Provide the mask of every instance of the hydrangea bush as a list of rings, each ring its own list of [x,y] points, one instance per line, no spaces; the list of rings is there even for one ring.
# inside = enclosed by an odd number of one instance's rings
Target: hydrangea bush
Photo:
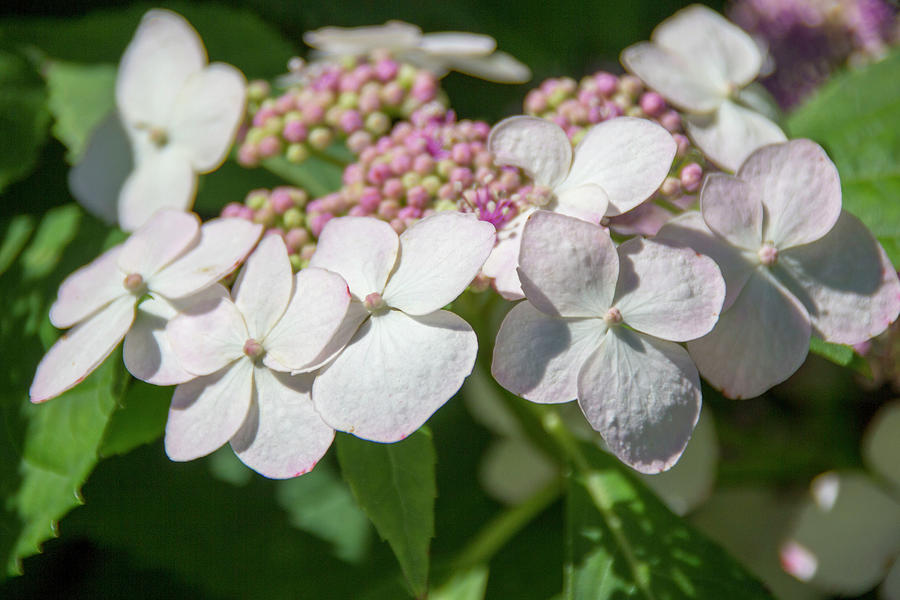
[[[882,598],[900,598],[900,421],[890,401],[900,300],[896,165],[900,60],[888,33],[860,38],[868,60],[836,75],[809,101],[786,116],[756,79],[765,71],[777,94],[790,79],[773,76],[792,55],[783,35],[771,54],[763,36],[777,20],[761,1],[732,6],[738,25],[705,5],[683,7],[620,52],[620,63],[575,79],[563,72],[522,88],[517,109],[495,109],[503,118],[457,112],[442,78],[480,77],[495,86],[528,82],[532,70],[486,34],[430,32],[400,21],[358,28],[324,27],[304,33],[305,59],[284,50],[282,74],[209,61],[204,41],[185,16],[164,8],[142,13],[116,67],[65,61],[33,40],[3,51],[12,105],[68,148],[67,192],[4,211],[0,274],[5,279],[3,493],[0,545],[14,592],[28,590],[35,553],[69,523],[109,553],[125,552],[215,597],[283,596],[386,598],[562,597],[567,598],[774,598],[866,593],[877,585]],[[896,10],[864,2],[840,2],[855,32],[896,30]],[[3,171],[10,197],[33,198],[44,169],[25,151]],[[734,505],[778,485],[796,490],[760,512],[715,514],[716,502],[735,492]],[[126,497],[158,494],[180,525],[129,518]],[[241,546],[249,527],[247,552],[206,561],[210,546]],[[134,455],[157,466],[143,484],[128,463]],[[244,15],[248,39],[269,34],[269,27]],[[790,3],[795,12],[823,10],[811,0]],[[793,456],[792,434],[813,450]]]

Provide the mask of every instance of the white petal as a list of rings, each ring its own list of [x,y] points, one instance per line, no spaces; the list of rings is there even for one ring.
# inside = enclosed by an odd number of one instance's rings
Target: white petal
[[[284,314],[265,338],[264,345],[266,352],[264,363],[270,368],[281,371],[296,371],[316,360],[337,332],[346,314],[350,299],[349,288],[339,275],[322,269],[306,268],[296,274],[292,297]]]
[[[862,453],[867,465],[874,472],[894,486],[896,490],[900,492],[900,435],[900,401],[895,400],[881,408],[868,426],[862,441]]]
[[[497,241],[495,246],[482,268],[483,274],[494,279],[493,284],[498,293],[508,300],[518,300],[524,298],[517,270],[522,234],[526,222],[536,209],[530,207],[518,215],[497,232]]]
[[[409,48],[417,46],[422,35],[420,30],[417,26],[399,21],[390,21],[382,25],[347,28],[341,27],[327,27],[304,33],[303,40],[307,45],[329,54],[346,55],[365,53],[374,49],[386,49]]]
[[[319,238],[315,252],[308,266],[327,269],[340,275],[347,283],[352,294],[362,302],[369,293],[383,293],[388,277],[396,263],[399,251],[399,241],[397,235],[387,222],[369,217],[341,217],[328,221]]]
[[[140,161],[124,183],[119,198],[118,213],[120,226],[127,231],[134,231],[143,225],[160,209],[188,210],[192,206],[196,188],[196,176],[191,167],[188,157],[177,147],[169,145],[160,151],[150,153]]]
[[[559,193],[586,184],[595,184],[603,188],[609,199],[609,206],[606,214],[611,216],[623,213],[635,207],[648,198],[662,183],[669,172],[677,147],[672,135],[661,126],[649,120],[629,117],[619,117],[593,126],[575,149],[574,158],[570,173],[555,191]]]
[[[743,164],[738,173],[739,178],[752,183],[766,210],[765,240],[773,242],[779,250],[808,243],[820,239],[833,227],[841,213],[841,189],[837,170],[820,146],[808,140],[801,139],[762,148],[752,154]]]
[[[501,83],[524,83],[530,80],[532,76],[530,68],[508,53],[501,51],[496,51],[487,56],[470,57],[458,56],[448,57],[446,62],[453,70],[489,81]]]
[[[681,346],[615,326],[604,339],[599,348],[587,359],[578,376],[579,403],[592,427],[600,432],[611,452],[628,465],[643,473],[657,473],[667,470],[676,463],[687,445],[700,413],[701,397],[699,376],[687,353]]]
[[[502,120],[492,128],[488,141],[488,147],[497,165],[510,165],[522,168],[536,183],[553,188],[564,179],[569,170],[572,159],[572,147],[564,131],[556,124],[541,118],[526,116],[516,116]]]
[[[635,237],[618,246],[619,273],[614,304],[620,310],[625,323],[637,330],[666,340],[683,341],[697,338],[709,332],[717,321],[725,296],[725,284],[718,267],[713,260],[690,249],[642,239]]]
[[[253,381],[253,365],[249,359],[243,358],[215,373],[186,382],[176,387],[169,412],[165,436],[165,450],[172,461],[188,461],[211,453],[233,437],[247,417],[251,404]]]
[[[276,235],[270,235],[264,237],[247,260],[232,289],[235,304],[245,320],[250,337],[261,342],[268,334],[284,313],[290,301],[294,282],[286,247],[282,238]]]
[[[29,393],[31,401],[36,403],[46,401],[59,395],[81,382],[103,362],[119,344],[134,320],[134,298],[128,294],[117,299],[88,319],[62,335],[44,356],[38,366]]]
[[[118,261],[119,269],[127,274],[140,274],[146,281],[173,261],[196,241],[200,227],[198,218],[195,214],[169,210],[164,210],[157,213],[124,243]]]
[[[626,48],[621,54],[620,61],[627,70],[641,79],[651,88],[665,97],[670,103],[683,110],[699,113],[713,112],[727,95],[727,82],[716,74],[703,72],[698,65],[693,65],[684,58],[653,43],[642,42]]]
[[[189,77],[203,68],[207,60],[205,50],[197,33],[185,19],[171,11],[155,9],[145,14],[135,34],[121,60],[116,85],[116,104],[128,123],[162,126],[171,113],[178,93]]]
[[[706,380],[729,398],[749,398],[757,396],[789,377],[802,365],[809,351],[810,326],[807,312],[799,301],[763,270],[757,270],[749,279],[732,306],[721,314],[712,332],[699,339],[688,342],[687,347],[700,372]]]
[[[550,315],[562,315],[568,317],[603,317],[612,305],[619,268],[619,260],[612,241],[607,232],[600,227],[574,218],[539,210],[531,216],[525,226],[519,260],[519,274],[525,294],[535,307]]]
[[[351,299],[344,317],[337,330],[316,358],[311,361],[298,370],[292,371],[292,374],[310,372],[327,364],[347,345],[356,333],[362,323],[368,318],[370,313],[361,302]]]
[[[682,57],[687,62],[717,78],[742,87],[756,78],[762,65],[762,56],[754,40],[745,32],[718,13],[702,5],[696,4],[683,9],[664,21],[654,30],[651,39],[661,47]]]
[[[685,245],[712,258],[719,267],[726,284],[726,295],[723,307],[723,312],[731,305],[740,293],[755,267],[739,250],[711,232],[699,213],[691,211],[680,215],[663,226],[654,239],[666,243]]]
[[[310,394],[313,379],[311,375],[292,376],[273,373],[266,368],[256,368],[254,375],[255,391],[254,400],[246,419],[231,441],[231,445],[238,457],[248,466],[266,477],[280,479],[295,477],[310,471],[328,450],[334,438],[334,430],[322,421],[313,405]]]
[[[794,574],[807,575],[806,579],[818,588],[842,595],[857,596],[874,587],[885,575],[889,564],[900,551],[900,503],[883,491],[862,473],[842,473],[828,472],[816,478],[813,483],[814,501],[804,507],[786,546],[782,547],[782,562],[790,573],[796,570],[788,550],[794,545],[806,550],[815,560],[812,572]],[[823,494],[827,495],[826,502],[821,502]]]
[[[836,224],[823,238],[813,243],[792,248],[780,254],[779,258],[802,288],[795,292],[807,308],[816,334],[827,341],[845,344],[856,344],[871,338],[885,330],[900,314],[900,284],[897,274],[883,250],[865,227],[856,217],[844,211]]]
[[[761,247],[763,240],[762,232],[763,222],[763,204],[757,188],[750,183],[736,177],[714,172],[706,177],[701,192],[701,211],[705,222],[710,229],[735,246],[755,252]]]
[[[91,263],[80,268],[67,277],[60,286],[57,299],[50,308],[50,321],[57,328],[67,328],[72,326],[108,304],[116,298],[128,293],[123,286],[125,275],[119,270],[117,262],[123,246],[117,245],[104,253]]]
[[[208,375],[219,370],[243,355],[243,347],[249,336],[243,317],[222,286],[216,286],[205,293],[199,301],[191,305],[188,310],[170,320],[166,328],[166,334],[170,344],[181,366],[187,371],[196,375]]]
[[[491,371],[493,376],[503,387],[519,396],[538,403],[560,403],[577,399],[577,373],[590,354],[594,352],[606,334],[607,328],[602,319],[566,319],[550,316],[538,310],[528,302],[524,301],[516,305],[506,316],[498,332],[494,348]]]
[[[418,44],[421,49],[427,52],[435,54],[480,56],[492,53],[496,48],[496,41],[491,36],[464,32],[435,32],[423,35]]]
[[[400,441],[416,430],[457,391],[472,369],[477,351],[476,336],[468,324],[453,313],[441,310],[426,316],[414,317],[392,310],[367,320],[342,353],[317,377],[313,386],[313,399],[323,420],[336,429],[349,432],[362,438],[382,442]]]
[[[765,145],[783,142],[787,139],[784,133],[776,124],[760,114],[727,100],[721,104],[716,112],[710,115],[686,115],[684,120],[686,131],[703,154],[718,166],[726,170],[735,172],[751,153]]]
[[[605,215],[609,206],[609,199],[604,189],[597,184],[584,184],[564,191],[558,194],[556,206],[553,208],[553,212],[577,218],[597,225]]]
[[[79,162],[70,169],[68,177],[69,189],[78,202],[89,212],[109,224],[117,223],[118,216],[118,202],[121,189],[136,164],[129,139],[116,111],[112,111],[95,129]]]
[[[170,143],[176,144],[187,152],[194,170],[203,173],[214,169],[225,159],[244,113],[246,83],[242,73],[230,65],[222,63],[214,63],[187,79],[179,94],[169,126]]]
[[[200,227],[198,238],[192,247],[152,278],[149,283],[150,288],[170,299],[182,298],[208,287],[233,271],[244,259],[256,243],[263,230],[262,226],[240,218],[221,218],[208,221]]]
[[[148,298],[139,305],[134,323],[125,338],[123,349],[123,357],[127,369],[137,378],[155,385],[165,386],[183,383],[196,376],[182,368],[168,340],[166,329],[167,322],[178,314],[175,308],[166,301],[155,298]]]
[[[399,236],[400,252],[399,263],[386,284],[383,295],[386,304],[412,315],[424,315],[435,311],[456,299],[466,288],[476,276],[493,248],[495,237],[495,229],[491,224],[477,219],[474,215],[448,211],[439,213],[419,221]]]

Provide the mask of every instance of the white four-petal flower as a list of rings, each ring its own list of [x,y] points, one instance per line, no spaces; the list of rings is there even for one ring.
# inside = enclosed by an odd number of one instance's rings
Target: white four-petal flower
[[[504,119],[492,129],[487,145],[497,164],[517,166],[525,171],[537,185],[549,188],[552,195],[546,209],[596,223],[603,217],[618,215],[638,206],[656,190],[667,176],[677,148],[674,139],[664,128],[649,120],[627,117],[612,119],[593,126],[574,150],[564,131],[555,123],[535,117],[519,116]],[[523,297],[516,269],[523,228],[528,217],[535,209],[522,212],[498,233],[498,243],[485,265],[484,274],[495,279],[495,287],[506,299],[518,299]]]
[[[684,113],[687,131],[699,149],[716,164],[734,172],[749,154],[763,145],[785,141],[786,137],[777,124],[748,106],[752,101],[743,99],[740,91],[758,76],[762,63],[762,57],[756,44],[749,35],[714,11],[702,5],[693,5],[680,11],[656,27],[651,36],[651,42],[642,42],[626,48],[621,55],[622,64]]]
[[[309,394],[314,377],[308,373],[330,358],[327,348],[345,315],[351,298],[345,282],[338,275],[322,269],[306,268],[293,276],[285,244],[277,235],[266,236],[248,260],[230,295],[223,286],[215,286],[218,293],[171,320],[166,329],[172,347],[182,367],[197,378],[176,387],[168,418],[165,440],[167,454],[174,460],[190,460],[210,453],[228,441],[242,462],[269,478],[293,477],[309,471],[329,448],[335,432],[318,416]],[[290,376],[291,371],[305,374]]]
[[[196,214],[164,210],[159,212],[125,242],[110,249],[94,261],[71,274],[60,286],[58,298],[50,309],[50,319],[55,327],[72,329],[62,336],[46,354],[39,365],[30,390],[31,401],[40,402],[53,398],[77,384],[102,363],[125,337],[125,364],[136,377],[161,385],[176,383],[191,378],[175,361],[161,328],[178,307],[194,294],[209,287],[236,268],[260,237],[262,227],[242,219],[217,219],[200,226]],[[144,295],[150,295],[136,309]]]
[[[656,473],[670,468],[682,454],[698,418],[701,402],[699,375],[686,351],[677,343],[702,336],[713,327],[723,302],[726,287],[714,261],[689,249],[634,238],[616,248],[603,228],[574,218],[541,210],[532,215],[525,227],[519,270],[527,300],[515,306],[503,321],[495,345],[492,368],[495,379],[508,390],[537,403],[560,403],[576,399],[592,427],[600,432],[612,452],[628,465],[644,473]]]
[[[494,227],[469,215],[447,211],[421,220],[398,236],[386,222],[366,217],[344,217],[331,220],[323,230],[310,266],[331,270],[344,277],[354,298],[340,336],[336,337],[336,349],[347,343],[338,356],[317,376],[313,385],[313,400],[323,419],[331,426],[366,439],[383,442],[399,441],[417,429],[458,390],[473,368],[478,344],[472,328],[456,314],[440,309],[455,299],[472,282],[490,251],[494,238]]]
[[[246,84],[243,75],[233,66],[222,63],[208,64],[206,52],[197,32],[180,16],[170,11],[155,9],[145,15],[121,60],[116,85],[117,124],[114,119],[105,121],[97,130],[82,161],[70,173],[70,186],[76,198],[92,212],[111,220],[116,219],[124,230],[133,231],[142,225],[160,208],[190,209],[195,194],[197,174],[215,170],[225,158],[243,116]],[[123,170],[122,129],[130,142],[132,171]],[[110,159],[118,167],[110,172]]]

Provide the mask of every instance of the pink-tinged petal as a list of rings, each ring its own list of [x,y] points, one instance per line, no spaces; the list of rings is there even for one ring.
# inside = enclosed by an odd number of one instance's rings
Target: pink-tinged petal
[[[254,380],[254,367],[249,359],[243,358],[212,374],[194,379],[176,387],[169,412],[165,435],[165,450],[172,461],[189,461],[209,454],[231,439],[245,421],[250,410]]]
[[[779,254],[779,259],[792,276],[784,281],[793,291],[792,278],[799,282],[801,289],[794,291],[808,310],[816,335],[830,342],[846,344],[857,344],[883,332],[900,314],[900,282],[894,269],[884,251],[862,223],[856,217],[844,211],[836,224],[821,240],[805,245],[791,248]]]
[[[116,110],[112,112],[96,127],[79,162],[70,169],[68,176],[69,189],[77,201],[89,212],[109,224],[116,224],[118,217],[118,202],[121,189],[134,167],[135,161],[130,141]]]
[[[221,218],[208,221],[201,226],[198,238],[190,249],[150,279],[149,286],[152,290],[170,299],[183,298],[208,287],[225,277],[238,267],[255,245],[263,230],[262,226],[239,218]]]
[[[412,315],[424,315],[435,311],[456,299],[474,279],[493,248],[495,237],[495,228],[490,223],[479,220],[474,215],[448,211],[439,213],[419,221],[400,235],[400,257],[397,267],[388,280],[383,295],[385,302],[390,306]]]
[[[653,42],[670,52],[683,57],[685,61],[723,81],[729,82],[741,87],[755,80],[762,65],[762,56],[755,41],[744,31],[713,10],[705,6],[695,4],[679,11],[661,23],[653,32],[651,38]]]
[[[482,274],[494,279],[493,284],[498,293],[507,300],[518,300],[524,298],[517,270],[523,229],[529,217],[537,210],[531,207],[518,215],[497,232],[497,243],[486,260],[482,268]]]
[[[757,252],[762,244],[763,204],[756,187],[741,179],[729,175],[714,173],[706,177],[701,193],[701,211],[705,222],[710,229],[736,247]]]
[[[727,82],[715,74],[706,73],[682,57],[650,42],[641,42],[625,49],[620,56],[620,61],[627,70],[641,79],[651,88],[665,97],[667,101],[680,109],[698,113],[706,113],[715,111],[727,94]]]
[[[135,299],[129,295],[118,298],[88,319],[62,335],[44,356],[38,366],[29,393],[32,402],[37,403],[51,399],[70,389],[82,381],[106,359],[122,340],[134,320],[135,312]]]
[[[399,240],[397,234],[386,222],[371,217],[343,217],[329,220],[319,238],[315,252],[308,266],[327,269],[340,275],[347,283],[352,294],[362,302],[369,293],[382,293],[388,278],[396,263],[399,251]]]
[[[761,148],[748,157],[738,172],[738,177],[754,186],[766,210],[765,240],[773,242],[779,250],[812,242],[821,238],[834,226],[841,213],[841,189],[837,169],[820,146],[811,141],[801,139]]]
[[[254,375],[254,401],[242,426],[231,440],[231,445],[238,457],[249,467],[268,478],[281,479],[295,477],[309,472],[326,453],[334,438],[334,430],[322,421],[315,409],[310,395],[313,379],[311,375],[292,376],[270,372],[267,368],[256,368]]]
[[[758,149],[766,145],[784,142],[787,138],[778,125],[759,113],[743,107],[727,99],[719,107],[717,111],[709,115],[685,115],[685,122],[686,131],[703,154],[719,167],[735,173],[749,155]]]
[[[126,274],[139,274],[146,281],[173,261],[197,241],[200,227],[199,219],[195,214],[169,210],[163,210],[158,212],[124,243],[118,261],[118,268]]]
[[[567,319],[550,316],[538,310],[528,302],[524,301],[516,305],[506,316],[498,332],[493,354],[491,371],[494,378],[505,388],[519,396],[538,403],[560,403],[577,399],[577,373],[590,354],[594,352],[606,334],[607,328],[602,319]]]
[[[857,596],[871,589],[885,576],[888,566],[900,551],[900,504],[862,473],[847,472],[843,473],[827,472],[814,479],[812,486],[813,502],[809,502],[802,510],[787,543],[781,549],[782,564],[789,572],[820,589],[844,596]],[[807,560],[797,560],[801,554],[806,554]]]
[[[205,50],[197,33],[185,19],[171,11],[155,9],[145,14],[120,63],[116,85],[116,99],[118,108],[129,123],[162,126],[167,122],[175,103],[177,95],[189,77],[203,68],[207,61]]]
[[[623,236],[638,235],[651,236],[656,235],[665,224],[673,218],[672,213],[651,201],[647,201],[625,213],[609,218],[608,225],[611,230]]]
[[[599,347],[585,362],[578,375],[578,396],[580,406],[594,429],[600,432],[610,451],[625,463],[642,473],[657,473],[667,470],[676,463],[687,445],[700,414],[701,396],[699,376],[688,354],[681,346],[619,327],[613,327]]]
[[[530,80],[532,76],[530,68],[508,53],[501,51],[496,51],[486,56],[471,57],[455,56],[446,58],[445,63],[454,70],[462,73],[489,81],[501,83],[524,83]]]
[[[323,420],[334,428],[372,441],[393,442],[405,438],[417,429],[439,408],[456,393],[473,368],[477,350],[476,336],[469,325],[453,313],[442,311],[419,317],[411,317],[399,311],[391,310],[367,320],[344,350],[316,379],[313,386],[313,400]]]
[[[186,211],[192,206],[196,188],[196,175],[192,169],[188,158],[179,148],[170,145],[160,151],[148,153],[138,164],[123,185],[119,198],[118,212],[119,224],[126,231],[134,231],[144,225],[158,210],[171,209],[178,211]]]
[[[333,272],[315,268],[306,268],[296,274],[293,295],[284,314],[263,341],[266,352],[263,363],[271,369],[290,372],[300,370],[317,360],[339,329],[346,315],[350,299],[349,289],[343,279]]]
[[[60,286],[57,299],[50,308],[50,321],[56,328],[68,328],[86,318],[118,297],[129,293],[123,286],[125,275],[119,270],[117,262],[123,246],[117,245],[106,252],[89,264],[80,268],[67,277]]]
[[[572,147],[564,131],[556,124],[541,118],[526,116],[516,116],[502,120],[492,128],[488,141],[488,148],[494,157],[494,162],[499,165],[509,165],[521,168],[537,183],[545,186],[554,187],[564,179],[569,171],[572,159]]]
[[[260,342],[266,337],[284,313],[290,301],[293,290],[294,281],[286,247],[281,236],[271,235],[264,238],[247,260],[232,289],[235,304],[246,322],[250,337]]]
[[[242,73],[232,66],[222,63],[213,63],[187,80],[179,93],[170,122],[170,143],[175,144],[185,150],[194,169],[199,172],[211,171],[220,165],[225,158],[244,114],[246,82]]]
[[[303,33],[303,39],[304,43],[326,54],[343,55],[352,55],[365,53],[375,49],[405,49],[417,46],[422,36],[421,29],[414,25],[399,21],[389,21],[383,25],[375,26],[351,27],[326,27]]]
[[[155,385],[164,386],[180,384],[196,377],[182,368],[168,340],[166,329],[167,322],[178,314],[175,308],[163,299],[149,298],[139,304],[134,323],[125,338],[123,349],[123,357],[127,369],[137,378]]]
[[[749,261],[740,251],[709,230],[700,213],[691,211],[683,214],[671,220],[661,228],[654,240],[665,243],[683,245],[712,258],[719,267],[726,284],[726,294],[722,311],[727,310],[738,296],[757,264]]]
[[[603,317],[612,304],[619,267],[619,260],[612,241],[607,232],[600,227],[577,219],[545,211],[538,211],[532,215],[525,226],[519,260],[519,274],[526,297],[536,308],[549,315],[560,315],[568,317]]]
[[[208,375],[221,369],[244,354],[244,345],[250,336],[242,314],[231,300],[225,288],[217,285],[205,292],[199,300],[186,308],[184,312],[171,319],[166,327],[166,334],[172,349],[182,368],[195,375]]]
[[[491,54],[496,48],[496,40],[490,36],[465,32],[457,32],[450,31],[429,33],[422,36],[418,45],[424,51],[435,54],[443,54],[455,56],[479,56]]]
[[[595,184],[584,184],[564,191],[558,194],[556,206],[554,207],[553,212],[577,218],[597,225],[607,212],[610,200],[603,188]]]
[[[653,121],[629,117],[619,117],[593,126],[575,149],[574,158],[569,174],[555,191],[560,194],[574,188],[588,184],[600,185],[608,196],[609,204],[606,214],[611,216],[623,213],[637,206],[657,190],[668,174],[678,146],[671,134]]]
[[[732,306],[721,314],[712,332],[699,339],[688,342],[687,347],[700,372],[706,380],[728,397],[737,399],[755,397],[788,378],[802,365],[808,353],[811,328],[808,313],[800,302],[764,271],[758,270],[749,279]]]
[[[900,491],[900,444],[900,401],[895,400],[880,409],[868,426],[862,441],[862,453],[868,467],[875,473],[894,486],[895,490]]]
[[[686,341],[709,333],[717,321],[725,296],[725,283],[718,267],[712,259],[691,249],[632,237],[618,247],[619,273],[614,304],[620,311],[624,322],[633,328],[653,336],[672,341]]]

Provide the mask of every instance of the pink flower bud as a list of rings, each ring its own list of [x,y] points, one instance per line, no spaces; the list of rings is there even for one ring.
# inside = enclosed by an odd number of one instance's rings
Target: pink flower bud
[[[329,213],[323,213],[313,217],[310,222],[310,229],[314,237],[318,238],[327,222],[334,218],[334,215]]]
[[[390,199],[386,199],[381,202],[377,209],[377,213],[380,218],[389,220],[395,218],[399,212],[400,206],[396,200]]]
[[[435,165],[434,161],[429,155],[425,154],[426,155],[420,155],[415,158],[413,165],[413,170],[420,175],[425,175],[431,173]]]
[[[261,157],[270,157],[279,153],[281,149],[281,142],[276,136],[266,136],[258,143],[258,152]]]
[[[537,114],[542,112],[547,109],[547,98],[545,93],[538,89],[532,89],[526,96],[524,106],[526,112],[532,114]]]
[[[345,110],[342,114],[339,120],[340,127],[344,132],[349,134],[362,128],[363,124],[363,120],[358,111],[352,110]]]
[[[453,145],[451,152],[451,158],[456,162],[461,164],[470,162],[472,157],[468,144],[463,142]]]
[[[703,169],[698,163],[689,163],[682,168],[680,174],[680,182],[686,191],[692,193],[699,189],[703,174]]]
[[[397,74],[399,67],[397,62],[389,58],[385,58],[378,61],[375,66],[375,76],[383,82],[386,82],[394,78]]]
[[[409,153],[402,149],[394,152],[391,158],[390,165],[393,172],[397,175],[402,175],[411,169],[413,162]]]
[[[658,116],[665,109],[666,105],[664,99],[658,93],[650,91],[652,92],[646,92],[641,96],[639,104],[644,113],[650,116]]]
[[[297,143],[305,141],[307,134],[307,128],[303,123],[297,120],[290,120],[285,123],[282,133],[282,135],[286,141],[293,143]]]
[[[395,199],[395,200],[401,198],[405,191],[405,188],[400,178],[390,178],[383,183],[382,192],[385,197]]]
[[[291,253],[295,253],[299,251],[310,239],[309,232],[301,228],[294,228],[285,233],[285,241]]]
[[[379,185],[385,182],[385,181],[391,174],[391,170],[389,165],[384,163],[379,163],[372,166],[369,170],[366,177],[367,181],[373,184]]]
[[[671,132],[675,132],[681,128],[681,119],[677,112],[673,110],[666,110],[659,118],[660,124],[666,129]]]
[[[618,78],[614,75],[610,73],[601,71],[594,75],[594,79],[597,91],[604,96],[609,97],[617,91],[619,82]]]
[[[422,211],[420,208],[413,206],[405,206],[399,210],[397,217],[399,219],[405,220],[410,219],[416,219],[422,217]]]
[[[420,209],[424,209],[430,198],[430,196],[426,189],[420,185],[413,187],[407,191],[407,205]]]
[[[359,197],[358,205],[364,208],[369,212],[371,212],[377,209],[381,200],[381,196],[378,189],[373,187],[365,187]]]
[[[345,168],[342,179],[344,185],[350,186],[363,181],[364,179],[364,173],[363,166],[358,163],[353,163]]]

